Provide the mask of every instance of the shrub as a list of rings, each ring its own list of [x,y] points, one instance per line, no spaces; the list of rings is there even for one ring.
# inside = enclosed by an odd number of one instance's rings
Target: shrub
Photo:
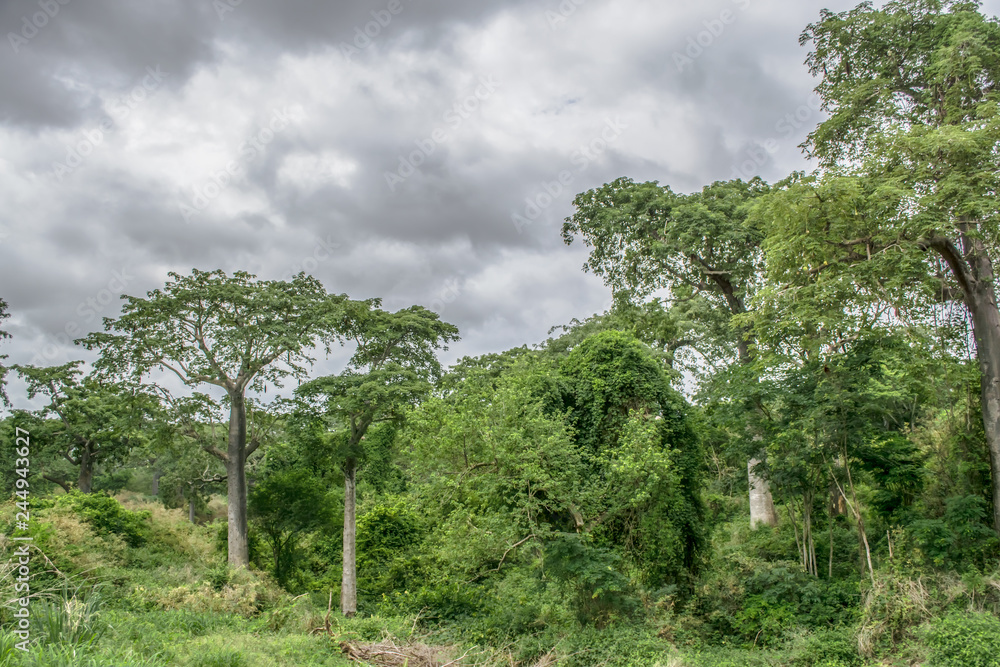
[[[820,630],[806,636],[794,661],[795,667],[855,667],[862,664],[862,659],[857,649],[857,641],[852,631],[847,628]]]
[[[931,651],[929,665],[936,667],[1000,667],[1000,619],[988,613],[952,613],[931,624],[925,635],[926,644]]]
[[[148,521],[151,515],[148,511],[134,512],[126,509],[116,500],[108,495],[99,493],[84,494],[75,489],[57,499],[55,504],[60,507],[68,507],[100,533],[120,535],[130,547],[139,547],[145,543],[149,535]]]
[[[928,560],[935,566],[953,568],[960,570],[984,565],[997,555],[999,544],[996,534],[989,524],[989,511],[986,500],[977,496],[958,496],[947,499],[943,518],[937,519],[927,519],[916,521],[909,527],[917,546]]]

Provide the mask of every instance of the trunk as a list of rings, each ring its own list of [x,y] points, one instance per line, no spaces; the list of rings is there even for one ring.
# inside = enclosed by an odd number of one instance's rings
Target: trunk
[[[762,523],[769,526],[777,526],[778,519],[769,485],[767,481],[755,474],[754,468],[761,462],[755,458],[748,461],[749,494],[750,506],[750,524],[752,530]]]
[[[89,446],[81,448],[80,457],[80,469],[77,486],[82,493],[88,494],[92,492],[93,474],[93,461]]]
[[[247,515],[247,490],[245,472],[246,450],[246,412],[244,395],[231,395],[231,409],[226,467],[227,475],[228,510],[228,563],[234,567],[246,567],[249,563]]]
[[[997,306],[992,263],[982,239],[975,236],[972,223],[965,220],[958,220],[961,250],[945,237],[935,237],[929,240],[926,246],[937,251],[946,262],[962,291],[971,319],[981,377],[981,402],[984,430],[990,453],[994,529],[1000,534],[1000,313]]]
[[[793,504],[790,500],[787,504],[788,513],[793,527],[793,532],[798,553],[804,568],[805,566],[805,551],[803,546],[799,539],[797,524],[793,508]]]
[[[162,471],[158,470],[154,470],[153,474],[151,490],[151,496],[158,496],[159,488],[159,480],[162,475]]]
[[[189,519],[190,523],[195,524],[196,522],[196,514],[195,510],[196,506],[194,495],[189,500]]]
[[[345,480],[344,519],[343,538],[343,567],[341,597],[341,612],[348,617],[352,616],[356,613],[357,601],[356,544],[356,478],[357,460],[353,458],[348,458],[344,466]]]
[[[833,520],[832,514],[829,518],[828,534],[829,544],[828,578],[832,580],[833,576],[834,543]]]
[[[981,401],[984,430],[990,453],[994,529],[1000,534],[1000,316],[992,283],[980,280],[974,292],[975,298],[970,300],[974,336],[976,341],[978,362],[981,373]],[[982,263],[989,264],[989,259],[984,259]],[[992,278],[992,270],[990,266],[989,274]]]

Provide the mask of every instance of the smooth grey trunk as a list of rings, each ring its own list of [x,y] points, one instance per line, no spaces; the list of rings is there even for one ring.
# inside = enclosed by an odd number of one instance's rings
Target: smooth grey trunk
[[[77,488],[83,493],[88,494],[92,492],[93,474],[93,461],[89,446],[82,448],[79,458],[80,466],[80,470],[78,478]]]
[[[356,538],[356,480],[357,460],[353,458],[348,458],[344,465],[345,482],[343,545],[343,565],[341,599],[341,611],[346,616],[353,616],[357,609]]]
[[[245,567],[249,565],[247,516],[247,488],[245,472],[247,430],[245,400],[243,394],[230,393],[231,409],[229,428],[227,458],[225,462],[227,475],[228,511],[228,563],[234,567]]]
[[[196,506],[195,499],[193,496],[189,500],[189,519],[190,523],[195,524],[196,522],[196,514],[195,510]]]
[[[159,488],[159,482],[162,475],[162,471],[158,470],[154,470],[152,479],[151,494],[153,496],[158,496]]]
[[[762,523],[769,526],[777,526],[778,518],[771,493],[767,481],[755,474],[754,467],[760,463],[759,459],[753,458],[748,461],[749,494],[750,508],[750,524],[752,530]]]
[[[755,474],[754,468],[763,461],[764,452],[759,452],[748,460],[747,466],[748,474],[748,487],[750,511],[750,526],[752,530],[761,524],[775,527],[778,523],[778,516],[774,504],[768,481]],[[750,364],[753,360],[747,340],[741,337],[738,343],[738,358],[741,364]],[[764,439],[760,433],[755,433],[752,437],[752,441],[756,443],[760,442]]]
[[[995,293],[992,282],[992,267],[989,266],[990,281],[977,280],[976,307],[971,312],[978,362],[981,374],[981,404],[984,430],[990,453],[994,529],[1000,534],[1000,312],[997,307]],[[989,264],[988,258],[984,258],[981,263]]]

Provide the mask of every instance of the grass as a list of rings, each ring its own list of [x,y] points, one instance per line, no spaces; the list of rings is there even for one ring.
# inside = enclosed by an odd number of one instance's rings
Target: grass
[[[148,539],[139,547],[128,547],[117,534],[100,534],[67,507],[39,505],[32,513],[32,531],[39,549],[32,554],[33,638],[40,641],[28,655],[14,649],[15,638],[5,630],[12,620],[10,606],[0,607],[0,667],[148,667],[170,665],[201,667],[332,667],[360,664],[343,655],[342,642],[411,646],[415,653],[467,656],[456,664],[516,667],[615,665],[659,667],[723,667],[727,666],[860,667],[865,664],[858,651],[906,656],[907,664],[923,664],[930,655],[916,628],[932,624],[948,610],[995,613],[1000,609],[1000,581],[995,577],[950,577],[925,590],[919,580],[884,576],[865,599],[857,626],[826,631],[788,630],[784,639],[772,649],[706,646],[684,640],[683,626],[666,617],[659,623],[623,624],[602,630],[587,627],[572,635],[525,634],[487,647],[469,624],[422,630],[417,617],[363,617],[347,619],[334,612],[329,618],[329,635],[326,630],[327,594],[293,597],[280,589],[268,575],[250,570],[228,571],[216,545],[219,524],[191,525],[185,511],[164,509],[158,502],[133,492],[118,496],[125,509],[148,513]],[[926,635],[939,640],[938,654],[948,660],[949,651],[968,651],[968,642],[945,642],[964,633],[965,616]],[[0,534],[0,594],[5,602],[14,599],[13,572],[6,564],[12,544]],[[16,509],[11,502],[0,503],[0,533],[10,526]],[[985,630],[981,644],[992,646]],[[886,664],[872,657],[867,664]]]

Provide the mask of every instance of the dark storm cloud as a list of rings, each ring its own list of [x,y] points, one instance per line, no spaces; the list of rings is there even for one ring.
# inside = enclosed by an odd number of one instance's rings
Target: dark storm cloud
[[[139,294],[163,285],[169,271],[245,269],[274,280],[306,270],[332,290],[360,297],[381,296],[389,309],[421,303],[460,326],[464,337],[447,358],[541,341],[551,326],[605,309],[610,296],[599,280],[580,271],[587,249],[562,245],[559,230],[576,194],[624,175],[690,191],[718,179],[762,175],[770,181],[808,166],[797,146],[820,119],[798,36],[824,5],[846,10],[851,2],[588,0],[496,1],[415,0],[347,2],[238,0],[149,0],[125,3],[93,0],[17,0],[0,5],[0,87],[0,294],[11,304],[10,339],[3,346],[13,362],[61,363],[88,355],[68,342],[117,312],[120,293]]]

